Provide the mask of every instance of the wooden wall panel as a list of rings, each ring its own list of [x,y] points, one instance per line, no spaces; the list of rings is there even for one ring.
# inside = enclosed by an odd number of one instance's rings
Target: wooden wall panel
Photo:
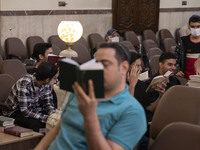
[[[113,27],[121,32],[126,32],[124,31],[132,30],[139,34],[144,30],[147,29],[151,29],[156,32],[157,30],[158,32],[158,28],[159,8],[159,0],[113,0],[112,3],[113,24]]]

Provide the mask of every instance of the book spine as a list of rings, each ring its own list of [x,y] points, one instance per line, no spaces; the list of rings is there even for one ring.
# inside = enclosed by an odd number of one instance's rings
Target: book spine
[[[8,134],[20,137],[20,132],[9,130],[5,129],[4,131],[7,135]]]

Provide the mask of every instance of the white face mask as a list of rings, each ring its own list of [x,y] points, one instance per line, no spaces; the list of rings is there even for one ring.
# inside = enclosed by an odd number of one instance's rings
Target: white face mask
[[[190,28],[191,32],[192,35],[196,37],[199,36],[200,36],[200,28],[194,29],[195,28]]]
[[[109,40],[111,40],[111,42],[119,42],[119,37],[115,36],[117,37],[113,37]]]

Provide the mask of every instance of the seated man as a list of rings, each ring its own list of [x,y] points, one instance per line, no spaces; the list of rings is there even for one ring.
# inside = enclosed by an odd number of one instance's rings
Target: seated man
[[[105,37],[105,41],[108,43],[115,42],[119,42],[120,41],[119,37],[120,39],[120,36],[116,29],[109,29],[106,34]],[[92,58],[95,57],[95,54],[97,50],[100,45],[101,43],[102,45],[102,42],[98,42],[100,43],[97,43],[96,48],[92,49],[90,55],[91,53]]]
[[[73,86],[75,94],[71,94],[63,112],[60,120],[56,127],[52,130],[44,137],[36,148],[36,150],[49,149],[49,150],[64,149],[71,149],[75,150],[86,149],[100,149],[107,150],[111,149],[126,150],[132,150],[146,131],[146,123],[144,111],[142,107],[133,96],[130,95],[126,83],[126,74],[129,68],[130,55],[128,50],[122,45],[118,43],[103,43],[97,51],[96,56],[96,61],[101,62],[104,66],[104,86],[105,98],[101,100],[96,100],[94,93],[92,80],[88,81],[89,86],[87,95],[76,81]]]
[[[153,114],[155,109],[150,111],[148,108],[151,104],[152,101],[154,101],[158,102],[161,97],[161,96],[156,99],[155,98],[155,97],[151,95],[151,92],[146,92],[146,90],[148,86],[145,82],[138,79],[138,78],[140,74],[142,69],[141,64],[141,55],[140,55],[136,53],[131,53],[131,57],[130,66],[129,70],[127,74],[127,81],[129,85],[129,91],[131,95],[132,95],[140,102],[144,109],[146,114],[147,122],[151,122],[152,120]],[[155,86],[156,87],[153,87],[152,91],[156,91],[160,92],[164,91],[163,89],[165,89],[165,86],[161,87],[162,88],[162,91],[157,89],[159,88]],[[160,93],[161,95],[164,93]]]
[[[151,100],[150,104],[147,108],[148,111],[152,112],[152,117],[154,112],[160,99],[164,92],[165,91],[171,87],[175,85],[180,85],[180,81],[176,78],[174,72],[175,74],[176,68],[176,57],[173,53],[167,52],[164,53],[162,53],[159,59],[159,68],[158,73],[153,76],[152,78],[147,81],[146,82],[147,85],[149,85],[153,78],[159,75],[164,75],[167,71],[171,71],[172,73],[169,78],[169,80],[166,84],[164,91],[162,91],[162,87],[160,87],[160,92],[155,91],[151,92],[148,93],[149,96],[154,97]],[[157,90],[159,90],[158,88]]]
[[[32,58],[36,60],[36,64],[34,68],[29,70],[28,71],[29,74],[34,74],[36,71],[38,67],[42,62],[47,61],[48,57],[48,54],[52,54],[53,52],[52,48],[52,44],[48,43],[38,43],[34,45],[33,51]],[[50,84],[52,84],[52,88],[53,100],[55,108],[57,108],[57,96],[53,88],[54,82],[54,81]]]
[[[120,41],[119,38],[120,36],[116,29],[109,29],[106,34],[105,36],[105,40],[109,43],[114,42],[119,42]]]
[[[15,119],[15,124],[28,128],[33,129],[33,130],[38,132],[40,128],[41,128],[45,127],[45,123],[48,117],[55,109],[53,102],[53,97],[51,93],[51,86],[49,83],[55,78],[57,71],[57,67],[53,64],[49,62],[42,62],[39,66],[34,75],[27,74],[16,82],[12,88],[7,100],[4,102],[12,108],[11,110],[4,110],[3,114],[10,117]]]
[[[31,74],[35,73],[36,71],[36,70],[40,64],[41,62],[46,61],[47,61],[48,55],[48,54],[52,54],[53,52],[52,48],[52,44],[48,43],[38,43],[34,45],[33,51],[32,58],[36,60],[37,62],[34,68],[32,69],[34,70],[28,70],[28,73]]]

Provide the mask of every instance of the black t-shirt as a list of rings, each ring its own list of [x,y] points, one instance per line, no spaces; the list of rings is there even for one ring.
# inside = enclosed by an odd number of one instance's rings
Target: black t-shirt
[[[171,87],[175,85],[180,85],[180,81],[174,76],[170,76],[169,78],[169,82],[167,83],[165,91],[169,89]],[[150,97],[154,97],[150,103],[154,102],[159,96],[159,93],[157,91],[154,91],[147,93],[152,96]],[[149,86],[153,78],[160,75],[158,72],[157,74],[156,74],[151,78],[145,82],[147,86]]]

